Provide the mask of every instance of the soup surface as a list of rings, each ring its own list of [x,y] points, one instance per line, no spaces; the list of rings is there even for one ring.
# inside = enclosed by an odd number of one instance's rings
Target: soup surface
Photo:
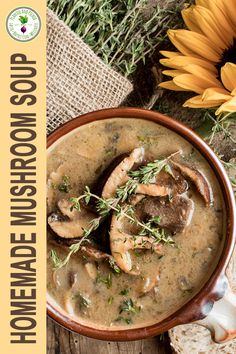
[[[153,122],[134,118],[115,118],[91,123],[76,129],[52,145],[48,152],[48,192],[47,201],[49,221],[47,282],[50,301],[81,322],[102,328],[132,328],[157,323],[180,308],[200,290],[215,268],[221,252],[224,235],[224,209],[223,200],[217,180],[205,159],[185,140],[173,132]],[[117,185],[129,188],[127,197],[121,188],[123,199],[117,204]],[[105,206],[105,216],[99,214],[104,208],[100,202],[110,198],[113,202],[113,209]],[[79,210],[77,198],[83,194],[88,185],[87,200],[82,197]],[[139,155],[129,171],[128,165],[132,155]],[[121,163],[127,170],[123,185],[121,178],[125,174]],[[89,234],[88,230],[92,225],[98,228]],[[153,176],[146,175],[151,169]],[[133,182],[138,183],[132,191]]]

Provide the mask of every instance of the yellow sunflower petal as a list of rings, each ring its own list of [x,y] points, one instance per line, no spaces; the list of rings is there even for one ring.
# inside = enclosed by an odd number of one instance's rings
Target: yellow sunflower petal
[[[236,96],[236,87],[231,93],[232,96]]]
[[[223,5],[226,10],[227,15],[228,17],[231,21],[234,27],[235,30],[236,28],[236,4],[235,0],[224,0],[223,3]]]
[[[187,44],[182,40],[179,40],[178,38],[178,34],[174,31],[176,30],[168,30],[167,33],[170,40],[174,45],[181,53],[182,54],[197,57],[197,56],[191,48],[188,48]]]
[[[184,107],[197,108],[204,108],[217,107],[220,103],[221,105],[221,101],[203,101],[202,99],[202,95],[197,95],[187,100],[183,105]]]
[[[164,51],[159,51],[159,53],[167,58],[171,58],[181,55],[181,53],[179,52],[166,51],[162,50]]]
[[[161,72],[163,73],[162,74],[173,77],[186,73],[184,71],[178,70],[165,70]]]
[[[224,85],[230,92],[234,90],[236,87],[236,64],[235,64],[228,62],[221,68],[221,78]]]
[[[202,96],[203,101],[219,101],[224,102],[230,99],[231,99],[231,97],[227,91],[225,89],[217,87],[212,87],[214,88],[209,88],[205,90]]]
[[[191,6],[181,11],[182,17],[185,23],[189,30],[202,34],[203,33],[199,26],[198,25],[196,21],[193,13],[194,5]]]
[[[192,13],[194,17],[196,22],[204,35],[217,46],[221,48],[222,50],[226,48],[228,44],[228,42],[225,38],[224,34],[221,33],[219,29],[219,24],[210,11],[204,7],[200,6],[195,6],[192,11]]]
[[[183,69],[204,81],[204,82],[208,83],[208,87],[222,87],[222,86],[221,82],[217,80],[215,75],[206,69],[201,67],[201,66],[193,64],[190,64],[183,67]]]
[[[163,65],[172,68],[182,70],[187,65],[192,64],[197,65],[206,69],[211,72],[216,74],[217,73],[217,69],[215,67],[212,63],[202,59],[189,56],[176,56],[176,57],[168,59],[161,59],[160,62]]]
[[[209,0],[195,0],[196,5],[198,5],[202,6],[206,8],[209,8]]]
[[[236,112],[236,96],[233,97],[229,100],[221,105],[216,112],[216,114],[219,114],[223,112]]]
[[[169,81],[167,81],[163,82],[158,85],[159,86],[166,89],[177,91],[188,91],[185,89],[180,87],[173,82],[173,80]]]
[[[198,33],[193,32],[186,30],[178,29],[180,30],[168,30],[168,35],[171,41],[179,51],[186,55],[197,57],[201,57],[202,59],[206,59],[211,61],[216,62],[220,59],[220,49],[215,46],[209,39],[202,35]]]
[[[209,82],[203,79],[191,74],[183,74],[173,78],[174,83],[179,86],[187,90],[193,91],[197,93],[202,94],[203,93],[205,89],[209,88]]]
[[[224,2],[220,1],[208,0],[196,0],[196,4],[204,7],[210,10],[216,21],[216,23],[220,24],[220,28],[221,28],[225,38],[227,41],[227,43],[231,44],[233,43],[234,31],[233,27],[234,27],[228,17],[226,12],[227,12],[225,7],[224,4],[227,0],[223,0]]]

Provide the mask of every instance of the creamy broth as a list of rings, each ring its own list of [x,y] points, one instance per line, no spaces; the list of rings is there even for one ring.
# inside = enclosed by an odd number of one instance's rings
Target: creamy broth
[[[53,233],[48,232],[48,261],[47,272],[48,294],[60,308],[74,317],[78,317],[81,323],[91,323],[100,328],[132,328],[157,323],[180,308],[198,292],[209,278],[218,262],[222,247],[224,235],[224,205],[219,185],[210,167],[203,157],[185,140],[173,132],[153,122],[133,118],[115,118],[106,120],[97,121],[78,128],[53,144],[48,151],[48,215],[57,209],[58,200],[82,195],[85,186],[94,186],[103,172],[117,156],[129,152],[138,147],[142,146],[147,154],[155,159],[169,155],[176,151],[181,150],[180,160],[189,166],[193,166],[204,174],[211,188],[211,197],[213,201],[210,206],[206,206],[202,197],[191,182],[185,195],[194,202],[194,208],[190,224],[182,231],[173,235],[174,245],[163,244],[161,255],[150,250],[136,250],[131,252],[133,262],[142,270],[139,275],[128,274],[122,271],[118,274],[112,269],[106,260],[95,260],[79,251],[73,255],[67,265],[54,271],[51,255],[53,249],[62,260],[69,253],[69,248],[61,238],[60,243]],[[147,293],[141,292],[149,278],[154,275],[157,279],[157,284]],[[69,177],[69,187],[66,191],[58,187],[63,181],[64,175]],[[104,223],[108,230],[110,221],[108,218]],[[95,237],[100,238],[100,230]]]

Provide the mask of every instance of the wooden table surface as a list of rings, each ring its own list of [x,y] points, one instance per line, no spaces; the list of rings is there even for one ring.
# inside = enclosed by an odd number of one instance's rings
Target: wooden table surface
[[[47,335],[48,339],[47,346],[47,354],[170,354],[172,353],[167,334],[163,336],[144,340],[128,342],[109,342],[92,339],[70,332],[59,325],[49,318],[48,319],[48,324]]]

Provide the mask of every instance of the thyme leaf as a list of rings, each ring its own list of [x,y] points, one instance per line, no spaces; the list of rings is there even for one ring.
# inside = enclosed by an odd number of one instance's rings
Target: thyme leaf
[[[123,202],[128,199],[128,197],[134,193],[137,187],[137,181],[130,179],[124,184],[124,185],[117,188],[116,193],[117,197],[119,200],[119,201]]]
[[[51,250],[51,258],[53,263],[54,269],[57,269],[61,267],[62,261],[58,256],[55,250]]]

